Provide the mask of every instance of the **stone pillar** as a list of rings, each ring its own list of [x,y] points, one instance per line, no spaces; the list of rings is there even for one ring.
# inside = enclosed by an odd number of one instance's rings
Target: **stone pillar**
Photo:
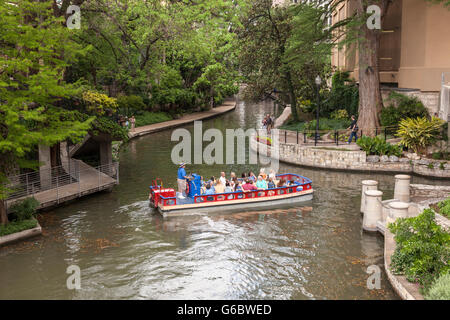
[[[365,193],[365,209],[363,219],[363,230],[368,231],[377,231],[377,221],[382,220],[382,198],[383,192],[378,190],[366,190]]]
[[[409,203],[399,201],[395,201],[395,202],[388,203],[390,208],[388,217],[386,219],[386,225],[387,225],[394,222],[399,218],[406,218],[409,216],[408,211],[409,207]]]
[[[365,191],[370,190],[377,190],[378,182],[374,180],[363,180],[362,183],[362,188],[361,205],[360,212],[363,213],[365,208]]]
[[[50,148],[49,146],[39,145],[39,155],[40,169],[39,167],[40,181],[41,189],[46,190],[51,188],[52,175],[51,172],[51,153]]]
[[[408,175],[398,174],[400,175],[395,175],[395,184],[394,195],[394,199],[404,202],[410,202],[410,181],[411,177]]]
[[[103,141],[99,143],[100,155],[100,164],[103,165],[107,165],[112,163],[112,142],[110,141]]]

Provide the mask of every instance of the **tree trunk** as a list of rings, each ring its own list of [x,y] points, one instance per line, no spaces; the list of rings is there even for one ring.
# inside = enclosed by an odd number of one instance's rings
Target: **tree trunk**
[[[288,85],[291,108],[291,112],[293,117],[293,120],[297,122],[299,121],[296,105],[296,99],[295,92],[290,72],[287,72],[286,75]]]
[[[8,219],[6,209],[5,201],[1,200],[0,201],[0,225],[6,225],[8,223]]]
[[[358,52],[359,56],[359,92],[358,127],[362,130],[363,134],[371,136],[375,135],[375,128],[380,126],[379,115],[383,106],[380,87],[379,66],[378,62],[379,50],[379,42],[381,30],[374,29],[372,30],[368,29],[365,23],[361,27],[362,38],[359,42]],[[363,4],[363,0],[359,0],[357,9],[359,16],[363,16],[366,10],[368,4]]]

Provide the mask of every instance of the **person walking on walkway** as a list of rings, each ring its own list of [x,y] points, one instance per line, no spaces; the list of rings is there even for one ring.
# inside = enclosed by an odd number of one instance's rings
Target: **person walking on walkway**
[[[358,137],[357,138],[357,133],[359,129],[357,125],[357,121],[355,116],[353,114],[351,117],[351,121],[352,120],[349,128],[346,128],[351,130],[351,133],[348,141],[347,144],[350,144],[352,141],[353,137],[355,138],[355,142],[357,141]]]
[[[136,120],[134,115],[130,118],[131,130],[133,133],[135,129],[135,126]]]

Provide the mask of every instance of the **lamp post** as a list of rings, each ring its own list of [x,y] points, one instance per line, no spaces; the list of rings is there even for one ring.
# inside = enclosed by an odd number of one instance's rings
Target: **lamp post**
[[[320,76],[319,75],[315,78],[316,90],[317,101],[316,112],[316,124],[315,141],[315,145],[316,147],[317,143],[319,132],[319,115],[320,99],[319,90],[322,80]]]

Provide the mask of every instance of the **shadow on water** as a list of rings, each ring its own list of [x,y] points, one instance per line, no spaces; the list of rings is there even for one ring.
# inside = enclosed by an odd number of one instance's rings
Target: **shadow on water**
[[[293,206],[285,206],[269,210],[250,210],[224,215],[219,210],[213,214],[172,219],[164,219],[150,210],[147,199],[149,186],[155,177],[163,178],[166,186],[174,187],[177,165],[170,161],[171,149],[177,143],[170,141],[171,131],[164,131],[133,140],[121,154],[120,183],[111,193],[97,194],[40,215],[39,219],[44,229],[44,236],[0,249],[0,262],[3,271],[0,275],[0,299],[196,299],[398,299],[382,273],[380,290],[367,290],[367,267],[374,264],[383,267],[383,237],[377,234],[366,234],[361,231],[362,218],[359,212],[360,198],[360,180],[377,179],[386,199],[393,195],[393,175],[358,174],[308,169],[280,163],[280,172],[297,173],[312,179],[315,192],[313,200]],[[235,111],[214,119],[202,122],[204,129],[248,128],[260,124],[265,112],[273,112],[273,102],[249,104],[240,101]],[[259,169],[258,165],[189,165],[187,170],[207,176],[218,176],[221,171],[240,173]],[[66,288],[66,267],[77,264],[81,270],[81,290],[73,291]],[[437,184],[432,180],[414,177],[412,182]],[[193,125],[185,127],[192,132]]]

